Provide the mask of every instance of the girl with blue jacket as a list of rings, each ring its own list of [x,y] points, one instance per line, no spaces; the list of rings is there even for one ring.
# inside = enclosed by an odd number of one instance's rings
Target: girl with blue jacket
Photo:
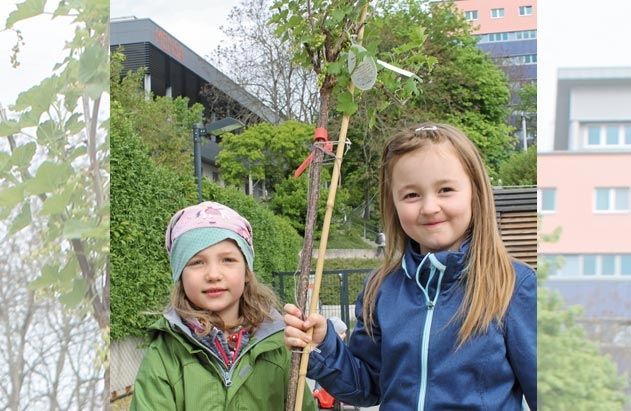
[[[425,123],[395,134],[384,147],[380,175],[380,206],[385,235],[391,242],[386,246],[384,263],[369,278],[356,303],[357,324],[346,347],[323,317],[315,312],[303,320],[301,311],[291,303],[285,306],[285,344],[291,347],[312,347],[307,376],[316,380],[335,397],[347,403],[364,406],[380,404],[382,410],[521,410],[524,396],[531,410],[536,410],[536,277],[532,269],[509,256],[498,231],[491,185],[479,152],[461,131],[448,125]],[[305,332],[312,327],[312,338]]]

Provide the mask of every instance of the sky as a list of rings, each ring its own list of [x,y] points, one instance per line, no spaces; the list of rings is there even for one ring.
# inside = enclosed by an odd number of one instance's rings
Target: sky
[[[53,21],[49,15],[38,16],[31,19],[18,22],[14,27],[22,32],[24,44],[18,56],[20,66],[16,69],[12,67],[10,61],[11,49],[15,45],[17,37],[13,30],[4,30],[6,19],[15,6],[5,7],[6,0],[2,0],[0,10],[0,61],[0,103],[5,108],[14,103],[19,93],[37,84],[43,79],[50,75],[55,64],[63,60],[64,56],[63,46],[66,40],[72,38],[72,29],[69,19],[58,18]],[[9,3],[18,3],[9,0]]]
[[[208,2],[197,0],[179,0],[175,2],[171,0],[110,0],[110,14],[111,18],[134,16],[138,18],[150,18],[156,23],[199,55],[203,57],[208,56],[220,43],[226,39],[219,27],[226,22],[231,8],[240,3],[236,1],[213,0]],[[177,3],[177,7],[173,6]]]

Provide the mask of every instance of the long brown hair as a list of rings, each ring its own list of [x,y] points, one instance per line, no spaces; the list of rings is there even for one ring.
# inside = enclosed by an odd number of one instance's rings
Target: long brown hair
[[[171,293],[170,304],[181,318],[197,319],[201,324],[204,330],[200,335],[208,335],[213,326],[223,330],[239,325],[249,328],[252,334],[265,320],[272,320],[272,311],[279,308],[277,299],[274,292],[267,286],[258,282],[253,272],[252,272],[246,264],[245,283],[244,290],[239,303],[239,313],[241,324],[224,324],[223,320],[216,313],[196,307],[186,296],[181,277],[174,285]]]
[[[363,315],[370,335],[374,325],[375,305],[378,291],[386,276],[400,265],[408,237],[401,227],[392,195],[392,172],[395,162],[404,155],[431,145],[445,142],[450,144],[471,181],[472,188],[471,221],[467,234],[471,239],[464,276],[465,286],[465,294],[457,316],[463,320],[458,335],[458,345],[461,345],[474,335],[485,332],[494,320],[501,324],[509,304],[515,283],[515,274],[511,259],[502,241],[497,226],[494,200],[490,181],[481,157],[475,146],[460,130],[446,124],[424,123],[412,128],[403,130],[393,135],[384,147],[380,172],[380,211],[384,232],[389,241],[385,248],[385,257],[384,261],[367,283],[364,296]]]

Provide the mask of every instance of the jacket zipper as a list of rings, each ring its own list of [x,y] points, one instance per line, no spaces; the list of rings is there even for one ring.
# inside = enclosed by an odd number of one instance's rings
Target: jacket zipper
[[[427,383],[428,365],[427,367],[428,353],[429,339],[433,317],[434,309],[434,304],[428,301],[427,306],[428,310],[426,314],[425,326],[424,327],[422,339],[421,374],[421,383],[418,407],[417,406],[418,411],[423,411],[427,387]]]
[[[442,277],[446,268],[444,265],[440,272],[436,288],[434,299],[430,301],[429,295],[424,293],[426,298],[427,306],[427,310],[425,323],[423,331],[421,351],[421,384],[417,409],[419,411],[424,411],[425,407],[425,399],[427,391],[428,367],[429,342],[434,310],[440,293],[442,281]],[[430,258],[433,264],[435,264],[434,260]],[[429,281],[427,286],[429,287]]]
[[[232,384],[232,376],[238,362],[245,354],[253,348],[257,344],[253,344],[246,347],[239,355],[234,361],[228,371],[220,370],[220,373],[223,377],[225,386],[229,388]],[[193,338],[191,338],[178,326],[183,333],[189,341],[201,348],[206,352],[216,359],[220,361],[222,360],[205,346],[198,341]],[[267,338],[270,334],[256,343],[259,343]],[[210,365],[214,367],[216,365]]]

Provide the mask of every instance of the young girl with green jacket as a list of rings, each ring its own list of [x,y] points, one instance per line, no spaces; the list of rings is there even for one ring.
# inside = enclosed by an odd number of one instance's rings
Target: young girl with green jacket
[[[254,254],[251,227],[248,221],[233,210],[219,203],[205,202],[181,210],[174,215],[166,230],[165,243],[171,265],[174,283],[170,305],[163,317],[150,327],[152,341],[147,350],[135,382],[131,410],[281,410],[285,408],[290,368],[290,354],[283,342],[284,323],[277,309],[275,296],[269,288],[257,282],[253,269]],[[316,410],[311,393],[306,389],[303,410]]]

